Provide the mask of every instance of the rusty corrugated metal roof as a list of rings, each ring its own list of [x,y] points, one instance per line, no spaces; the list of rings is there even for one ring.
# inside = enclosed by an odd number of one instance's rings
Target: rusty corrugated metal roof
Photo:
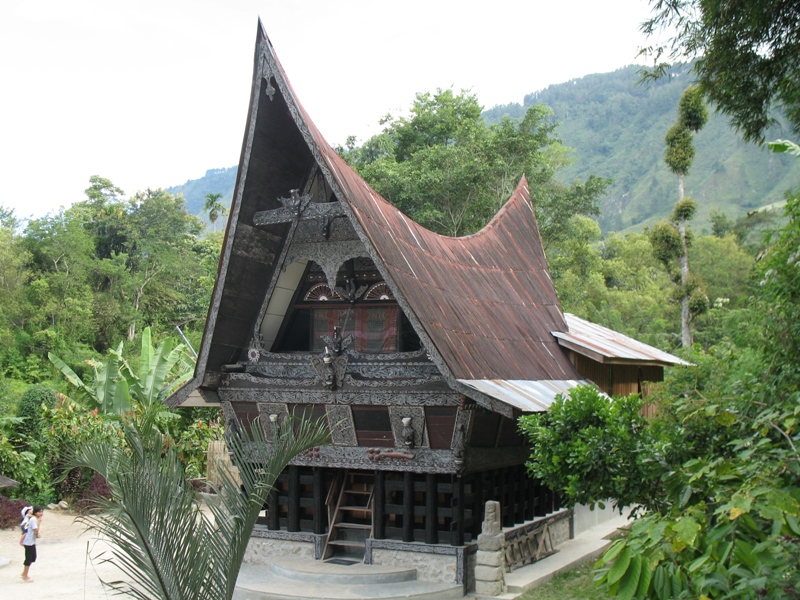
[[[691,364],[673,355],[641,342],[610,329],[590,322],[566,312],[565,316],[568,327],[568,332],[558,331],[552,331],[553,335],[558,339],[560,344],[601,363],[624,363],[647,364],[666,366],[680,365],[691,366]]]
[[[566,331],[566,325],[547,265],[526,181],[522,180],[506,204],[485,228],[471,236],[452,238],[433,233],[410,219],[371,188],[326,142],[301,105],[297,103],[320,154],[352,212],[397,288],[393,293],[404,298],[456,379],[555,380],[577,379],[578,375],[552,335],[551,331]]]

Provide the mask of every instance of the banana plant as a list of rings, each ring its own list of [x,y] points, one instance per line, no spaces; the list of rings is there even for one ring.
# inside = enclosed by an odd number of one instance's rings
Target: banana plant
[[[141,410],[153,406],[161,406],[168,395],[192,376],[194,362],[186,345],[167,337],[156,349],[152,344],[150,327],[143,331],[138,367],[136,371],[123,356],[123,343],[108,351],[105,360],[101,362],[89,361],[93,371],[92,381],[86,383],[57,355],[48,352],[49,359],[62,373],[70,384],[78,390],[78,395],[88,403],[92,409],[96,408],[105,414],[121,416],[128,413],[133,409]]]

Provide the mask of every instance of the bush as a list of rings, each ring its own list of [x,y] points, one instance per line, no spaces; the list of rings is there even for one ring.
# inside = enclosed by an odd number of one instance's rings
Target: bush
[[[17,426],[18,433],[28,438],[38,438],[45,425],[45,421],[42,406],[43,405],[48,409],[53,409],[56,403],[57,394],[56,391],[46,385],[38,384],[30,387],[25,391],[20,399],[16,416],[26,419]]]
[[[98,500],[107,500],[112,498],[112,494],[105,478],[94,472],[88,485],[82,492],[80,497],[77,502],[78,506],[84,511],[92,511],[97,504]]]
[[[559,397],[550,408],[549,412],[523,416],[520,420],[520,428],[530,439],[532,446],[531,458],[527,466],[531,474],[556,492],[568,508],[578,504],[591,504],[612,499],[619,508],[636,504],[650,504],[656,496],[657,479],[653,467],[655,452],[652,437],[644,419],[640,414],[642,403],[638,395],[611,399],[593,386],[579,386],[570,390],[568,398]]]
[[[29,506],[30,504],[23,500],[12,500],[4,496],[0,495],[0,528],[20,527],[19,526],[22,519],[21,511],[25,506]]]

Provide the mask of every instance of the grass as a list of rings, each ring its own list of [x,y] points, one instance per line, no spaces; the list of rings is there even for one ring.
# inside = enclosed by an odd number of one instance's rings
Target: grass
[[[527,592],[521,596],[521,600],[608,600],[609,597],[596,588],[593,579],[593,569],[594,561],[590,561],[555,576],[550,581]]]

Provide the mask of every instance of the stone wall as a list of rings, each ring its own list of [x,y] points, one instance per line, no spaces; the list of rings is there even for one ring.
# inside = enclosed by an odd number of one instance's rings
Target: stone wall
[[[570,520],[568,517],[568,513],[565,512],[564,518],[553,522],[549,527],[549,531],[550,539],[554,547],[556,547],[570,539]]]
[[[417,579],[426,581],[450,583],[454,584],[458,583],[457,562],[455,555],[441,555],[385,549],[372,549],[372,564],[404,568],[417,569]]]
[[[314,542],[309,542],[252,537],[251,538],[244,556],[244,563],[250,564],[269,565],[276,556],[291,556],[311,559],[315,559],[315,546]]]

